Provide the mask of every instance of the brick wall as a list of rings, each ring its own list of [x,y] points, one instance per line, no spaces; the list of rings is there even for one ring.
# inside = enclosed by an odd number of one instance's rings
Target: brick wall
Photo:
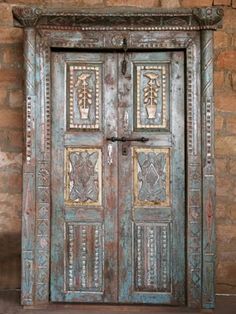
[[[236,164],[236,0],[144,0],[43,0],[39,1],[27,0],[0,0],[0,289],[20,288],[20,247],[22,175],[23,128],[22,119],[23,97],[23,67],[22,46],[23,34],[21,29],[13,28],[11,9],[12,5],[21,4],[29,4],[51,6],[104,6],[123,5],[153,7],[161,6],[166,7],[185,7],[219,5],[223,5],[225,10],[224,26],[222,30],[215,33],[215,83],[216,105],[216,156],[217,180],[217,293],[236,293]]]

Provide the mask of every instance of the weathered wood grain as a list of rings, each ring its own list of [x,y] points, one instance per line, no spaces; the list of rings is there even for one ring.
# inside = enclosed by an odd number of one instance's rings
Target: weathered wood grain
[[[215,303],[215,258],[216,260],[215,251],[215,175],[214,152],[214,106],[213,83],[213,31],[201,31],[201,43],[202,67],[201,71],[202,85],[202,117],[203,125],[202,132],[203,148],[202,152],[203,174],[203,180],[202,184],[203,188],[203,298],[202,300],[204,308],[213,308]]]

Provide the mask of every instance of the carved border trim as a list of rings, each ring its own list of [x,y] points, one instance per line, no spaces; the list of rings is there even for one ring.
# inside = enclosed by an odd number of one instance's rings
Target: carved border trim
[[[124,8],[114,10],[100,9],[93,10],[89,9],[82,9],[76,12],[68,11],[60,11],[49,9],[34,7],[20,6],[16,6],[12,9],[14,18],[15,26],[24,27],[35,26],[45,28],[53,28],[58,27],[62,29],[100,30],[187,30],[215,29],[221,26],[221,20],[223,16],[223,10],[219,7],[198,8],[190,9],[166,9],[158,8],[141,11],[136,9]]]
[[[201,290],[202,286],[201,273],[202,272],[201,265],[201,256],[202,252],[201,245],[202,236],[201,225],[201,214],[202,210],[201,205],[201,159],[200,150],[197,146],[198,139],[200,142],[199,133],[196,129],[195,125],[200,122],[200,117],[196,114],[198,103],[194,97],[196,89],[196,83],[194,83],[194,77],[196,70],[194,61],[196,57],[196,44],[191,40],[186,50],[187,65],[186,72],[187,73],[186,77],[187,113],[187,149],[188,153],[187,160],[188,158],[187,173],[187,213],[188,217],[187,226],[188,234],[187,232],[188,268],[187,273],[188,283],[188,287],[187,291],[188,295],[188,302],[191,307],[201,307]]]
[[[25,116],[25,157],[23,169],[23,191],[22,214],[22,278],[21,299],[23,305],[29,305],[34,303],[34,285],[35,279],[34,274],[35,236],[35,113],[36,107],[35,84],[35,29],[27,29],[24,34],[24,52],[25,76],[26,76],[25,83],[25,95],[26,99]]]
[[[50,171],[51,137],[51,115],[50,92],[50,47],[47,41],[37,33],[36,40],[36,66],[39,74],[36,78],[37,88],[37,106],[36,113],[37,129],[36,138],[38,144],[36,148],[36,177],[35,181],[36,191],[36,208],[35,221],[36,225],[35,242],[35,303],[39,304],[47,303],[49,298],[49,278],[50,240],[50,202],[51,198],[50,179],[51,174]]]
[[[203,188],[203,269],[203,277],[202,306],[205,308],[210,308],[214,307],[215,301],[215,225],[214,221],[215,209],[215,179],[214,156],[214,106],[213,83],[213,31],[201,31],[202,57],[202,118],[203,124],[202,131],[203,151],[202,149],[203,172],[202,184]]]

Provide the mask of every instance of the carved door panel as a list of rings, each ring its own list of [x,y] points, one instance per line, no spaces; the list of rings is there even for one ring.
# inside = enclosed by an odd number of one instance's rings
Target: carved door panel
[[[86,302],[116,302],[117,298],[117,212],[117,158],[110,159],[108,167],[106,137],[111,133],[116,135],[117,131],[116,117],[117,81],[113,79],[117,77],[117,54],[89,53],[54,53],[52,60],[52,72],[53,90],[52,94],[53,110],[52,133],[52,248],[51,283],[51,301]],[[116,147],[113,147],[113,157],[117,154]]]
[[[122,145],[118,148],[119,154],[119,240],[119,302],[160,303],[183,304],[185,289],[185,249],[184,245],[185,225],[185,207],[184,144],[184,56],[183,52],[150,52],[148,53],[135,53],[129,54],[126,75],[119,74],[119,135],[125,136],[129,138],[149,138],[147,142],[132,141],[126,148],[126,154],[122,154]],[[127,127],[125,117],[130,117]]]
[[[102,302],[180,304],[184,304],[185,282],[185,211],[184,194],[185,188],[184,161],[184,52],[160,52],[130,53],[126,55],[127,67],[124,75],[121,65],[124,57],[122,53],[52,53],[52,105],[53,109],[52,128],[52,232],[51,300],[63,302]],[[149,141],[130,141],[130,140],[145,138]],[[125,136],[129,141],[118,140]]]

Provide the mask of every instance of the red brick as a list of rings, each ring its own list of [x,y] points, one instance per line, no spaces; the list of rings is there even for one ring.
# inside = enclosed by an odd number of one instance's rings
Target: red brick
[[[232,32],[235,31],[236,25],[236,17],[235,19],[236,11],[229,7],[225,7],[224,10],[223,27],[225,30],[226,28],[228,32]]]
[[[182,0],[181,3],[182,7],[196,7],[207,6],[211,6],[212,4],[212,0],[200,0],[202,1],[196,0]]]
[[[232,252],[226,252],[228,253],[223,255],[225,255],[225,261],[220,261],[217,265],[216,274],[216,278],[217,292],[219,293],[234,294],[235,292],[236,280],[236,276],[232,275],[236,273],[236,260],[232,261],[229,259],[233,256]],[[218,258],[222,258],[221,256]]]
[[[11,165],[11,166],[13,165],[16,169],[18,166],[19,170],[22,166],[22,153],[5,152],[1,151],[0,152],[0,168],[1,170]]]
[[[217,201],[216,206],[216,218],[218,222],[221,219],[225,219],[226,217],[226,206],[224,202],[221,202]]]
[[[12,14],[12,10],[10,5],[8,4],[0,3],[0,24],[1,26],[12,25],[12,19],[13,21]]]
[[[236,209],[235,211],[236,205],[236,200],[234,203],[230,203],[227,207],[227,209],[229,213],[231,220],[235,221],[236,223]]]
[[[214,71],[214,87],[215,89],[219,89],[219,90],[223,88],[224,86],[224,71]]]
[[[12,172],[9,170],[5,171],[0,171],[0,193],[8,193],[10,192],[14,194],[15,193],[21,193],[22,191],[22,175],[19,171],[13,172]]]
[[[214,5],[229,6],[231,5],[231,0],[214,0]]]
[[[217,227],[217,231],[218,249],[222,251],[220,252],[225,252],[236,251],[236,229],[234,225],[218,225]]]
[[[229,50],[227,51],[221,52],[218,57],[216,61],[216,65],[218,69],[232,70],[236,71],[236,50]]]
[[[22,43],[23,41],[23,29],[19,28],[9,27],[0,27],[0,44],[18,43]]]
[[[182,1],[180,0],[161,0],[161,6],[167,8],[172,8],[179,7],[181,6],[180,2]]]
[[[1,151],[8,152],[22,152],[23,148],[23,134],[22,130],[19,130],[4,129],[0,130],[0,147]]]
[[[154,7],[159,5],[159,1],[155,0],[144,0],[146,1],[140,0],[107,0],[106,3],[106,5],[111,6],[128,6],[145,7]]]
[[[0,110],[0,128],[10,128],[14,129],[19,128],[17,129],[22,128],[23,123],[22,118],[22,112],[18,111],[11,110],[7,110],[3,109],[5,110]]]
[[[6,69],[7,68],[3,68],[1,69],[0,70],[0,88],[6,87],[7,88],[22,88],[23,84],[23,70],[19,69],[14,69],[10,68]]]
[[[236,137],[234,136],[218,136],[220,137],[216,137],[215,148],[216,156],[236,156]]]
[[[230,160],[229,165],[229,171],[232,175],[236,175],[236,160],[234,159],[235,160]],[[236,215],[236,210],[235,213]]]
[[[236,8],[236,0],[232,0],[232,7],[235,8]]]
[[[236,47],[236,33],[233,33],[232,36],[232,46],[235,47]]]
[[[235,92],[236,90],[236,72],[232,72],[231,75],[231,82],[232,88]]]
[[[103,0],[83,0],[83,4],[87,6],[102,5],[103,4]]]
[[[218,32],[214,32],[214,48],[226,48],[229,44],[229,35],[226,33],[222,31],[216,31]]]
[[[225,71],[225,75],[224,88],[226,91],[227,89],[229,93],[231,93],[232,87],[232,76],[231,71]]]
[[[232,134],[236,134],[236,116],[230,116],[226,118],[226,129],[228,133]]]
[[[7,105],[8,97],[8,93],[6,89],[0,89],[0,106],[4,106],[3,107]]]
[[[3,63],[7,64],[11,64],[12,65],[16,63],[21,65],[22,67],[23,63],[23,51],[22,46],[15,47],[17,46],[13,45],[12,47],[8,47],[3,49]]]
[[[219,176],[225,176],[227,171],[227,159],[223,158],[223,159],[216,158],[216,175]]]
[[[216,115],[215,118],[215,130],[219,131],[220,130],[223,128],[223,124],[224,120],[222,116]]]
[[[69,6],[70,5],[77,5],[77,7],[82,5],[84,1],[85,0],[65,0],[67,1],[59,0],[37,0],[39,1],[33,0],[3,0],[6,2],[10,4],[25,4],[30,5],[28,4],[39,5],[46,5],[50,6],[50,5],[54,6],[65,5]]]
[[[236,97],[236,93],[232,92],[228,93],[224,92],[222,93],[220,93],[216,94],[215,101],[216,108],[218,111],[229,112],[235,112],[236,110],[236,103],[235,101]]]
[[[228,194],[232,189],[232,184],[229,178],[230,177],[219,177],[219,175],[216,179],[216,193],[217,197],[222,196],[227,196]]]
[[[24,101],[23,90],[21,89],[16,89],[18,90],[14,90],[10,91],[9,102],[10,107],[14,108],[19,107],[23,107]]]
[[[18,230],[19,232],[21,213],[21,203],[22,199],[20,194],[2,193],[0,193],[0,217],[2,218],[0,221],[0,229],[2,232],[5,227],[5,232],[10,231],[11,231],[12,223],[13,221],[17,223],[15,226],[14,230]],[[7,228],[7,224],[9,224],[9,228]]]

